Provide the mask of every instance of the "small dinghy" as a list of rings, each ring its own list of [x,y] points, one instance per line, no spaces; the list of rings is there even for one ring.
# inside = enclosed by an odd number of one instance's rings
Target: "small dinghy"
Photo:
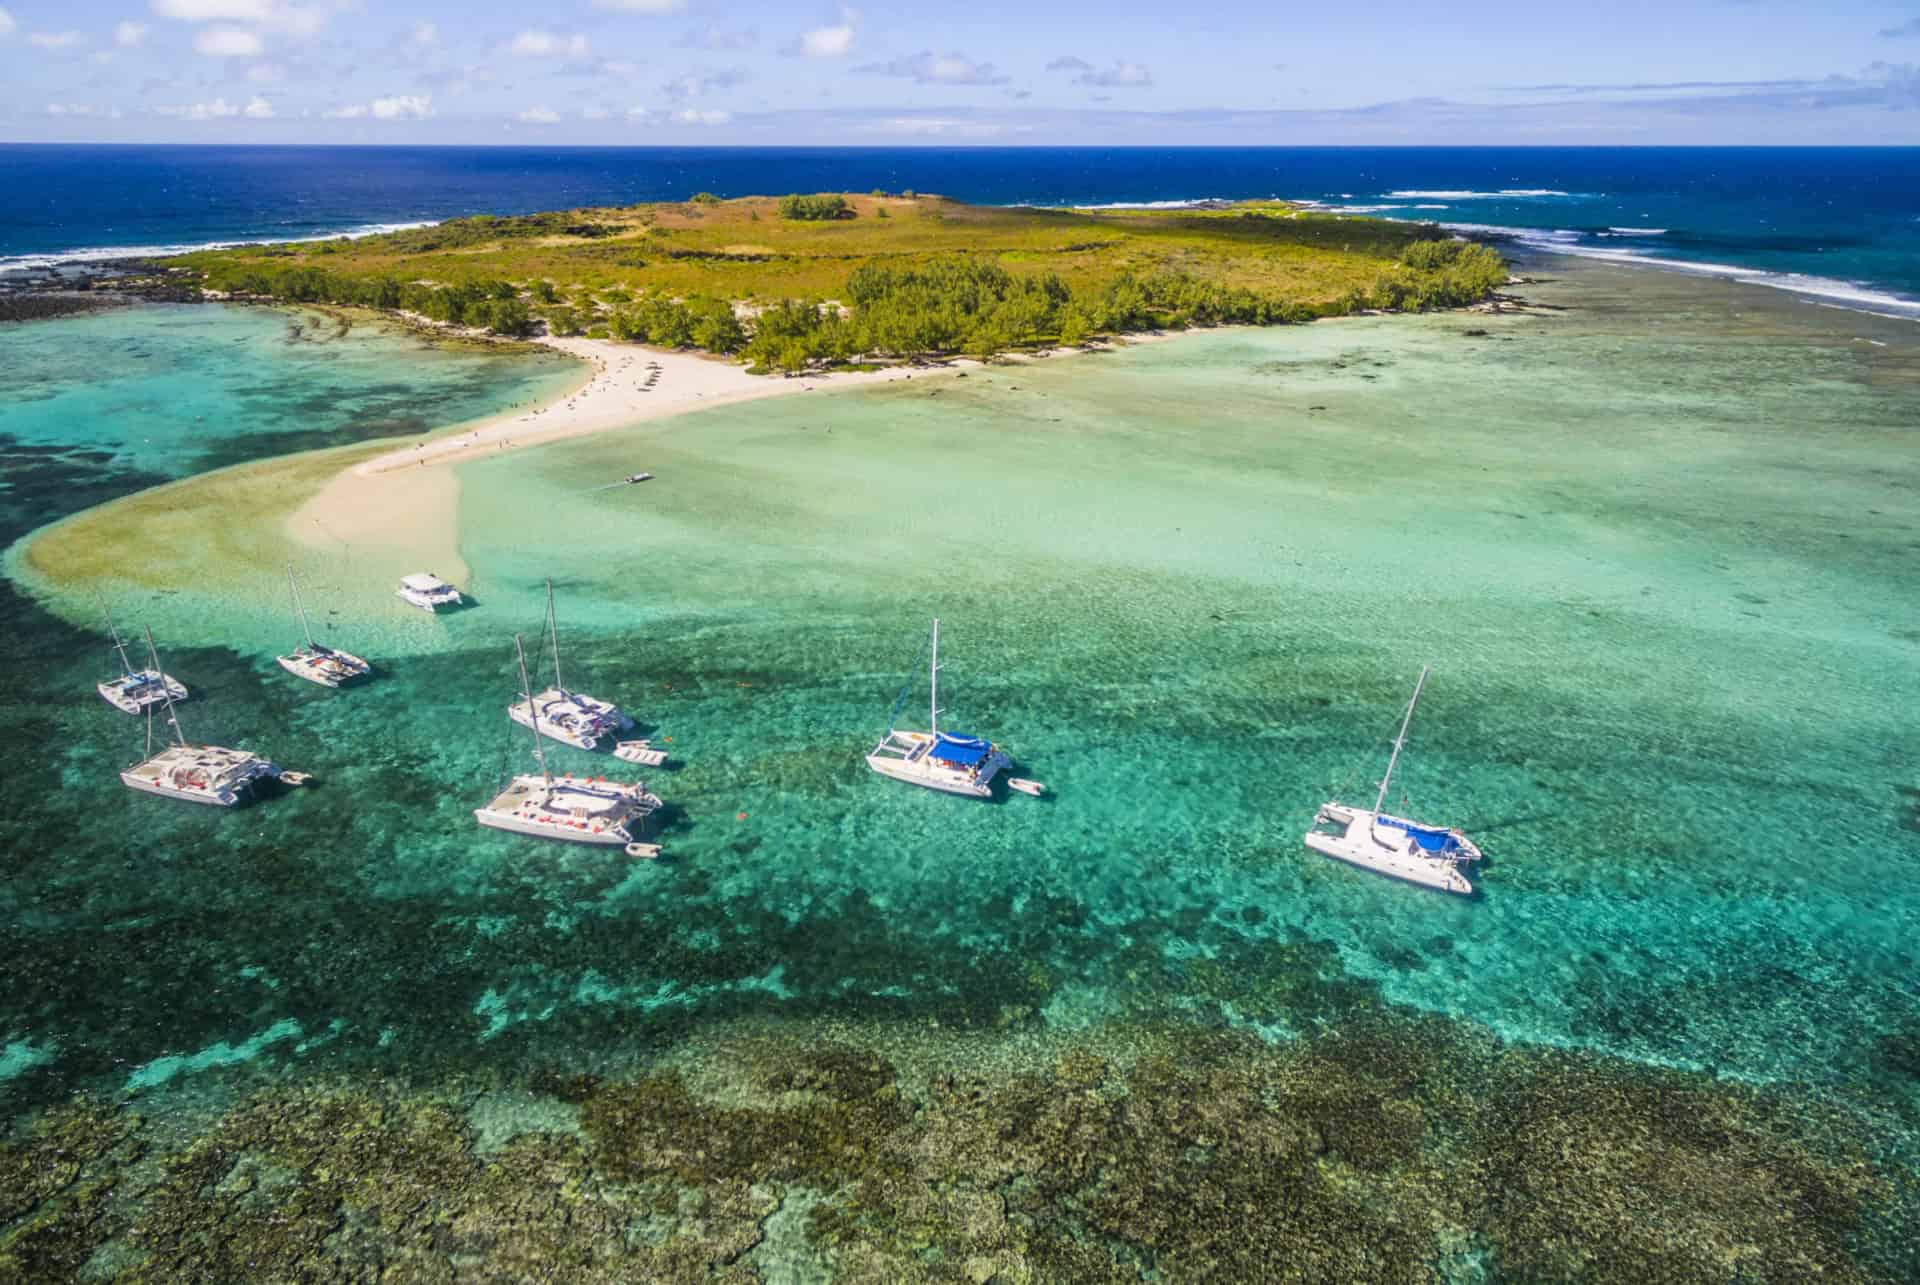
[[[626,484],[634,484],[650,480],[655,476],[650,472],[642,471],[627,476],[622,480]]]
[[[309,773],[296,771],[283,770],[279,773],[278,780],[285,785],[295,787],[305,786],[311,782],[313,776]]]
[[[630,842],[625,847],[625,851],[628,856],[637,860],[655,860],[660,857],[662,850],[661,845],[657,844],[641,842]]]
[[[665,763],[668,756],[666,751],[653,748],[648,740],[631,740],[617,743],[614,752],[615,757],[626,762],[647,766],[659,766]]]
[[[1010,778],[1007,783],[1010,789],[1035,797],[1042,797],[1047,791],[1047,787],[1042,783],[1028,779],[1020,778]]]

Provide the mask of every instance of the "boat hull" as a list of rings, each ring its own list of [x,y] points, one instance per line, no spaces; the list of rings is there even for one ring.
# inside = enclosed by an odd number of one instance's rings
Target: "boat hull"
[[[132,688],[123,680],[96,684],[96,689],[100,696],[115,708],[132,715],[139,715],[151,708],[159,708],[166,703],[167,695],[163,695],[158,684],[150,683],[138,688]],[[168,694],[176,704],[190,698],[185,686],[168,676],[163,676]]]
[[[967,797],[984,799],[992,797],[992,772],[972,778],[960,774],[925,769],[919,764],[884,755],[868,755],[866,761],[871,770],[883,776],[935,791]]]
[[[1460,868],[1460,861],[1422,855],[1404,831],[1377,825],[1375,813],[1330,804],[1321,810],[1315,825],[1344,826],[1344,833],[1328,833],[1311,829],[1302,839],[1309,849],[1349,865],[1417,885],[1460,895],[1471,895],[1475,890]],[[1479,858],[1480,852],[1463,836],[1458,837],[1462,860]]]
[[[297,677],[330,688],[337,688],[348,682],[367,676],[371,670],[370,663],[346,653],[332,653],[339,663],[333,666],[318,663],[315,658],[296,654],[276,657],[277,662],[283,669]]]
[[[280,770],[269,761],[243,751],[208,746],[170,747],[121,771],[122,783],[134,790],[166,798],[213,806],[234,807],[250,798],[259,781],[277,778]]]
[[[485,827],[526,836],[601,847],[619,847],[640,840],[651,816],[662,802],[638,783],[628,785],[601,781],[558,779],[551,782],[538,775],[516,775],[492,802],[473,811],[476,821]]]

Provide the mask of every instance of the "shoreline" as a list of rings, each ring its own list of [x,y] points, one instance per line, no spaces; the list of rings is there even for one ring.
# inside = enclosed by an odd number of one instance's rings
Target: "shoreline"
[[[607,340],[543,337],[530,341],[578,360],[587,368],[584,381],[549,402],[435,430],[409,445],[394,447],[343,468],[286,517],[285,534],[312,552],[383,550],[395,556],[410,548],[457,582],[469,570],[457,547],[458,477],[448,466],[588,436],[658,424],[705,409],[803,393],[842,391],[921,378],[954,377],[983,366],[977,359],[958,357],[939,362],[793,376],[749,374],[744,366],[724,358]],[[1108,340],[1087,348],[1058,348],[1001,359],[1016,364],[1167,340],[1185,332],[1157,331]]]

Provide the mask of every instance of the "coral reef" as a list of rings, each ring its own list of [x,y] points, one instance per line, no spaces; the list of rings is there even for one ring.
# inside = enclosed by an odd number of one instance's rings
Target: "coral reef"
[[[1011,1068],[979,1055],[992,1036],[889,1031],[827,1044],[772,1032],[723,1036],[637,1076],[603,1078],[551,1069],[518,1089],[504,1113],[497,1088],[279,1087],[247,1095],[190,1137],[168,1137],[143,1118],[88,1101],[51,1110],[0,1149],[0,1280],[856,1280],[973,1282],[1521,1279],[1690,1281],[1910,1279],[1920,1266],[1908,1230],[1920,1212],[1912,1177],[1872,1147],[1871,1126],[1841,1110],[1692,1074],[1557,1050],[1510,1048],[1468,1024],[1383,1012],[1280,1046],[1237,1032],[1129,1026],[1114,1039],[1057,1045],[1052,1060]]]

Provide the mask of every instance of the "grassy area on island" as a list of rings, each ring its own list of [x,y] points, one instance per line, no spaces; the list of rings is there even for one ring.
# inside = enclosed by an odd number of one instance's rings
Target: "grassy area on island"
[[[167,269],[221,296],[370,306],[508,334],[582,334],[739,355],[760,370],[784,370],[963,353],[983,358],[1133,331],[1229,323],[1294,323],[1370,309],[1420,310],[1479,301],[1506,279],[1506,263],[1490,248],[1452,239],[1436,227],[1330,214],[1270,201],[1176,210],[1107,210],[977,207],[930,195],[872,193],[691,201],[505,217],[476,216],[379,236],[213,250],[167,259]]]

